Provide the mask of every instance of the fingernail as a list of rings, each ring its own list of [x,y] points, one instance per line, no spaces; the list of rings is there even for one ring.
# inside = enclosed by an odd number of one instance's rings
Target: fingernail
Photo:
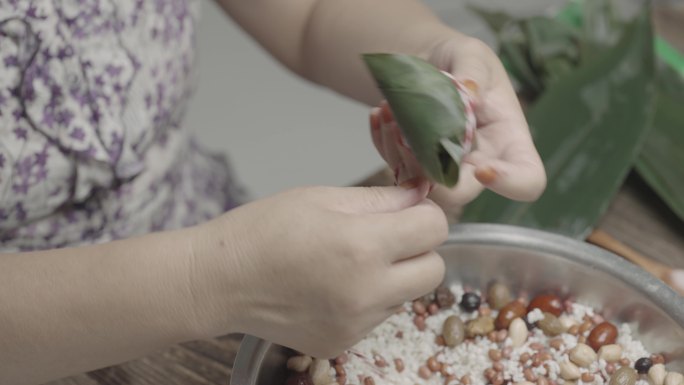
[[[402,182],[399,186],[401,187],[408,190],[413,189],[419,186],[420,182],[420,178],[419,177],[415,177]]]
[[[480,168],[475,171],[475,176],[479,182],[484,185],[488,185],[494,182],[498,175],[498,173],[491,167],[486,167],[484,168]]]
[[[479,92],[479,88],[478,84],[474,81],[470,79],[469,79],[462,81],[463,86],[467,88],[473,95],[477,96]]]

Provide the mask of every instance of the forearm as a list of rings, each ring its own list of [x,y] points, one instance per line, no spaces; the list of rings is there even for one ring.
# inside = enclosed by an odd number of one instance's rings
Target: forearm
[[[217,0],[236,21],[276,58],[293,71],[310,80],[365,103],[375,105],[381,98],[363,64],[359,55],[369,52],[402,52],[426,58],[433,47],[446,39],[461,35],[444,25],[430,10],[417,0],[301,0],[297,1],[257,0],[248,2],[233,0]]]
[[[197,230],[193,229],[153,235],[95,246],[30,253],[0,255],[0,384],[27,384],[36,383],[128,360],[174,343],[202,337],[204,325],[198,324],[198,313],[208,307],[203,299],[193,290],[194,259],[199,257],[193,249]]]
[[[302,72],[304,76],[318,83],[334,89],[343,94],[372,105],[377,105],[381,97],[363,64],[360,55],[364,53],[377,52],[393,52],[411,54],[427,59],[434,47],[438,44],[459,34],[446,26],[424,5],[420,1],[410,0],[347,0],[343,1],[329,0],[319,0],[309,19],[302,52]]]

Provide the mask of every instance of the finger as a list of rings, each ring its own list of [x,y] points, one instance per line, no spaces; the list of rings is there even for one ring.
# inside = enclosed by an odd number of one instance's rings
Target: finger
[[[383,149],[382,141],[380,115],[380,108],[375,108],[371,109],[370,116],[370,123],[371,137],[374,145],[379,154],[384,158],[382,147]]]
[[[336,188],[329,189],[330,192],[323,198],[336,209],[342,212],[353,214],[376,214],[397,212],[413,206],[424,200],[427,194],[428,187],[421,184],[416,184],[412,185],[408,184],[403,187],[358,187]]]
[[[457,185],[452,188],[439,185],[434,188],[429,197],[443,207],[454,208],[465,205],[477,197],[480,192],[484,189],[483,185],[474,177],[475,165],[465,162],[465,157],[462,163],[461,162],[459,179]]]
[[[445,263],[442,257],[436,251],[431,251],[419,256],[399,262],[393,265],[389,272],[386,286],[389,303],[397,304],[418,298],[432,291],[443,282],[445,271]]]
[[[405,166],[399,153],[397,137],[399,129],[396,122],[391,122],[387,123],[383,123],[381,131],[382,134],[383,150],[387,164],[394,171],[395,183],[399,184],[400,182],[404,180],[403,176],[406,175]]]
[[[546,185],[546,177],[543,164],[541,160],[534,149],[513,147],[506,152],[502,158],[490,158],[476,153],[471,157],[475,170],[474,174],[477,180],[487,188],[510,199],[521,201],[535,201],[543,192]]]
[[[358,224],[354,227],[360,236],[373,238],[379,254],[384,255],[388,262],[393,263],[422,254],[439,246],[448,238],[448,224],[444,212],[433,202],[429,200],[424,200],[418,204],[397,212],[362,216],[358,218]]]

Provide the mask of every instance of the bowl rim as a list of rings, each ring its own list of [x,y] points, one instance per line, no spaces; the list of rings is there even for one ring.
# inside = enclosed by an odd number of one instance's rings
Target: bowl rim
[[[596,246],[559,234],[511,225],[475,223],[460,223],[450,227],[449,237],[443,246],[454,244],[481,244],[512,247],[523,250],[532,248],[537,251],[550,253],[591,267],[610,274],[614,277],[637,289],[684,329],[684,298],[658,279],[635,265],[612,253]],[[272,344],[257,337],[246,335],[242,340],[234,362],[230,385],[256,385],[258,371],[268,350]]]

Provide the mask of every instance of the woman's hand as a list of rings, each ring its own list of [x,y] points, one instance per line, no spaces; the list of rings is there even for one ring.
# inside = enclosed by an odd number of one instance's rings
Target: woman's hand
[[[545,188],[546,178],[542,162],[533,144],[525,118],[518,100],[504,68],[495,53],[480,40],[457,35],[434,47],[429,56],[429,61],[438,68],[453,75],[456,80],[468,88],[472,96],[477,125],[475,136],[476,149],[463,158],[459,183],[451,190],[438,184],[429,196],[447,211],[454,212],[473,199],[485,188],[514,200],[529,201],[537,199]],[[423,179],[424,175],[413,154],[400,144],[401,133],[387,104],[383,102],[380,107],[373,109],[371,113],[371,133],[376,148],[394,172],[398,183],[416,178]]]
[[[241,207],[206,225],[204,242],[214,245],[219,239],[227,253],[207,253],[209,259],[201,262],[199,286],[206,288],[208,280],[224,287],[217,290],[231,308],[217,307],[219,316],[215,313],[208,318],[223,320],[216,328],[217,335],[228,323],[233,323],[237,331],[255,335],[317,357],[326,358],[332,357],[353,345],[394,312],[402,303],[432,291],[443,280],[444,266],[442,258],[433,250],[446,239],[448,230],[445,215],[439,207],[425,198],[428,186],[423,184],[409,189],[397,187],[369,188],[303,188],[283,193]],[[232,277],[233,281],[227,283],[226,276]],[[230,312],[237,318],[228,319]]]

